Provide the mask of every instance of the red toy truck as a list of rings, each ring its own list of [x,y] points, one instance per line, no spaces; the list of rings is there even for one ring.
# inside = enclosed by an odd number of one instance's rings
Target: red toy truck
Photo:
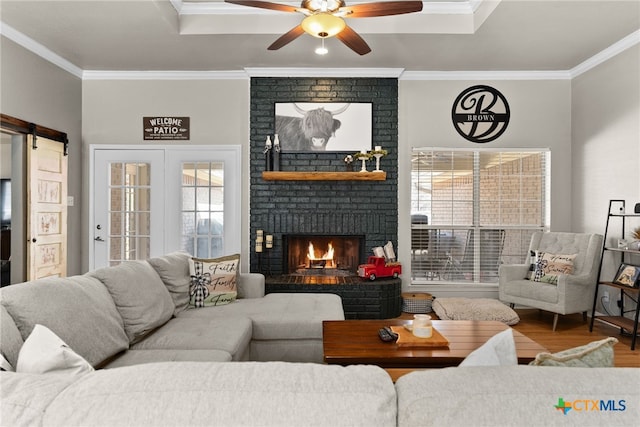
[[[358,268],[358,276],[365,278],[368,278],[372,281],[379,277],[392,277],[397,278],[402,272],[402,268],[400,262],[386,262],[385,257],[369,256],[366,264],[361,264]]]

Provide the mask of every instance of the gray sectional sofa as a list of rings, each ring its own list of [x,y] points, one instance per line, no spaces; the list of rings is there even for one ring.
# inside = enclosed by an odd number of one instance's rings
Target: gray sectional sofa
[[[571,425],[637,425],[640,418],[640,370],[629,368],[558,368],[525,366],[495,367],[465,367],[413,372],[393,383],[385,371],[377,366],[334,366],[317,363],[322,361],[322,320],[344,318],[340,298],[329,294],[264,294],[264,276],[244,273],[239,280],[239,300],[226,306],[188,309],[188,255],[176,253],[143,262],[128,263],[69,278],[47,279],[0,289],[0,353],[15,367],[21,347],[37,323],[46,326],[95,368],[103,368],[80,374],[58,373],[36,374],[0,372],[0,426],[177,426],[198,425],[223,426],[322,426]],[[577,410],[566,415],[554,408],[560,397],[567,401],[586,399],[615,402],[617,411],[582,412]]]
[[[257,274],[240,274],[238,281],[238,299],[230,305],[198,308],[189,308],[189,254],[179,252],[141,262],[131,262],[94,271],[81,276],[45,279],[6,287],[0,290],[2,317],[2,352],[14,367],[23,340],[27,338],[37,323],[47,327],[94,367],[106,368],[153,362],[182,361],[267,361],[322,362],[322,320],[341,320],[344,316],[340,298],[331,294],[264,294],[264,276]]]

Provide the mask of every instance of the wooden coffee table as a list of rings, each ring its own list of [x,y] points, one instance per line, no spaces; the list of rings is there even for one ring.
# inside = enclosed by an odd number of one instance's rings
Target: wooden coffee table
[[[323,321],[323,339],[324,361],[328,364],[350,365],[355,364],[372,364],[386,369],[394,379],[403,374],[418,369],[457,366],[463,359],[493,336],[510,327],[498,321],[468,321],[434,320],[433,325],[449,342],[449,347],[399,347],[395,342],[385,343],[378,336],[378,330],[384,326],[400,326],[406,324],[411,324],[411,320],[389,319],[385,320],[361,320]],[[526,364],[533,360],[538,353],[547,351],[546,349],[514,329],[513,331],[519,365]]]

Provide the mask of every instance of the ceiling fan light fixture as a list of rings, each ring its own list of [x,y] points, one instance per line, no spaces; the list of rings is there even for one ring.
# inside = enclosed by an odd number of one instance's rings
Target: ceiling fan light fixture
[[[338,34],[347,26],[343,19],[326,12],[318,12],[303,19],[301,26],[305,32],[315,37],[322,38],[332,37]]]
[[[322,38],[321,41],[321,46],[315,49],[315,53],[318,55],[325,55],[328,53],[328,49],[325,46],[324,42],[324,38]]]

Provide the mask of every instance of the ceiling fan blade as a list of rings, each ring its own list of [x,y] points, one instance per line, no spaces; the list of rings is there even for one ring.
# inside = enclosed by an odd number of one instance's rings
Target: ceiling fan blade
[[[301,26],[302,25],[298,25],[280,37],[268,47],[268,50],[275,50],[279,49],[297,38],[304,33],[304,31]]]
[[[360,55],[364,55],[372,51],[371,49],[361,36],[348,26],[335,36],[341,41],[348,47]]]
[[[369,3],[359,4],[351,6],[347,6],[339,9],[341,11],[350,11],[351,13],[346,14],[345,17],[352,18],[358,18],[386,16],[418,12],[422,10],[423,6],[423,1],[387,1],[389,2]]]
[[[251,0],[223,0],[227,3],[235,4],[245,6],[267,9],[279,11],[290,12],[297,12],[299,8],[293,6],[275,3],[263,1]]]

